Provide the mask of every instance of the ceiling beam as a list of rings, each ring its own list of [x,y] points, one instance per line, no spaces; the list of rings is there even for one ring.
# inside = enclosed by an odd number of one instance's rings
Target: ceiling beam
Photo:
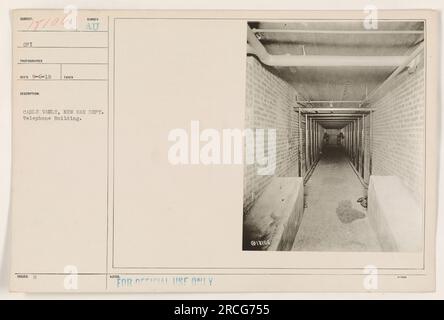
[[[352,122],[356,120],[357,119],[318,119],[320,120],[316,119],[313,119],[313,121],[324,122]]]
[[[406,35],[415,34],[424,34],[424,30],[316,30],[310,29],[312,30],[292,29],[257,29],[255,28],[251,30],[255,33],[291,33],[310,34],[308,33],[315,34],[369,34],[373,35],[390,34],[408,34]]]
[[[308,114],[309,117],[317,118],[334,117],[339,117],[343,118],[350,117],[362,117],[362,114],[360,113],[320,113],[316,113],[312,114]]]
[[[310,118],[317,119],[332,119],[332,118],[336,119],[338,118],[343,119],[358,118],[362,118],[362,114],[346,115],[345,116],[340,114],[332,114],[328,115],[322,114],[308,114],[309,119]]]
[[[302,100],[298,100],[297,103],[322,103],[328,104],[333,103],[337,104],[344,103],[360,103],[364,102],[360,100],[336,100],[338,101],[332,100],[334,101],[322,100],[314,101],[306,100],[300,101]]]
[[[298,109],[303,113],[324,112],[335,112],[348,111],[352,112],[365,113],[373,111],[373,109],[369,108],[302,108]]]
[[[292,55],[287,54],[283,55],[270,55],[264,63],[271,66],[290,67],[396,67],[402,64],[406,57],[404,56],[349,56],[315,55]]]
[[[352,121],[362,119],[358,117],[352,118],[329,118],[331,119],[325,118],[310,118],[309,116],[309,119],[313,119],[315,121]]]
[[[355,120],[360,119],[358,118],[354,119],[313,119],[314,121],[323,122],[351,122]]]
[[[353,56],[309,55],[270,55],[270,61],[273,66],[311,67],[393,67],[398,66],[403,63],[406,57],[404,56]]]

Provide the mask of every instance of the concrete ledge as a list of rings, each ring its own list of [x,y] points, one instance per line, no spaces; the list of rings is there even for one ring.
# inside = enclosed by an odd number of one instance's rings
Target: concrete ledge
[[[419,205],[410,192],[404,185],[399,177],[393,176],[371,176],[368,191],[368,218],[377,235],[381,246],[384,251],[418,252],[422,250],[423,235],[422,211]]]
[[[243,241],[243,250],[265,250],[276,251],[291,250],[302,218],[304,206],[303,178],[295,177],[274,177],[262,194],[256,201],[249,212],[244,218]]]

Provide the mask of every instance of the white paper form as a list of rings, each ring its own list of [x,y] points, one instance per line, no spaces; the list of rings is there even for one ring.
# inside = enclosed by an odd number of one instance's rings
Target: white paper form
[[[431,291],[435,286],[434,253],[436,154],[433,144],[437,137],[436,68],[437,32],[436,13],[429,11],[380,11],[381,31],[363,30],[363,12],[328,11],[322,12],[185,11],[41,10],[12,11],[13,66],[12,91],[13,117],[11,290],[23,292],[105,292],[368,291],[368,279],[376,276],[379,291]],[[371,175],[385,176],[388,172],[406,179],[423,199],[416,222],[399,224],[379,219],[372,227],[367,221],[372,210],[366,210],[365,180]],[[387,224],[400,230],[406,225],[419,233],[419,249],[390,251],[377,244],[391,231]],[[359,107],[363,85],[382,85],[398,64],[403,65],[409,61],[392,85],[396,89],[384,91],[391,100],[376,100]],[[251,163],[242,160],[245,128],[267,132],[266,142],[255,136],[255,148],[270,146]],[[341,172],[321,160],[335,153],[321,153],[325,134],[330,135],[328,148],[340,148]],[[395,107],[400,110],[413,105],[417,113],[405,112],[403,122],[393,116],[392,100],[412,99]],[[361,139],[361,147],[374,157],[349,163],[352,148]],[[416,156],[398,167],[397,149],[414,151]],[[376,144],[388,136],[383,129],[396,130],[398,139],[391,139],[391,149]],[[342,152],[339,130],[352,121],[357,124],[343,132],[349,155]],[[344,42],[340,49],[332,39]],[[306,55],[300,55],[302,39]],[[403,129],[407,124],[415,127],[413,131]],[[370,117],[375,130],[365,130],[370,124]],[[336,98],[340,92],[351,97]],[[331,93],[330,100],[321,95]]]
[[[17,211],[17,224],[25,223],[15,235],[13,240],[21,249],[31,253],[13,261],[16,279],[30,278],[36,281],[45,275],[54,276],[73,272],[84,278],[88,278],[92,275],[99,275],[101,285],[105,283],[106,259],[107,206],[108,92],[109,49],[108,16],[96,11],[64,13],[61,9],[40,11],[20,11],[13,14],[15,29],[13,36],[14,65],[13,83],[14,122],[13,129],[15,133],[14,176],[17,180],[26,179],[29,184],[13,184],[13,190],[27,198],[26,202],[18,201],[14,206]],[[27,201],[33,208],[33,214],[21,216],[22,207]],[[41,179],[42,185],[36,189],[29,182],[34,179]],[[16,268],[16,263],[28,265],[33,268]],[[52,231],[47,233],[41,231],[47,228]],[[57,267],[48,268],[50,264]]]

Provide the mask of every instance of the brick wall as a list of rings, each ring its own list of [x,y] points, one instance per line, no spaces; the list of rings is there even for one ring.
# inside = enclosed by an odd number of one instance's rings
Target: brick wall
[[[295,110],[298,106],[295,102],[297,94],[294,88],[286,82],[270,72],[264,67],[253,57],[247,57],[246,82],[246,97],[245,128],[272,128],[276,129],[276,167],[275,176],[298,176],[299,127],[299,123],[298,114]],[[271,180],[273,176],[263,176],[257,175],[257,169],[256,165],[245,165],[244,170],[244,212],[246,213]],[[301,155],[303,160],[304,154]]]
[[[373,175],[395,175],[400,177],[418,200],[422,200],[424,184],[424,144],[425,112],[424,68],[420,67],[413,73],[404,72],[395,85],[391,88],[378,100],[370,106],[376,110],[373,116]]]

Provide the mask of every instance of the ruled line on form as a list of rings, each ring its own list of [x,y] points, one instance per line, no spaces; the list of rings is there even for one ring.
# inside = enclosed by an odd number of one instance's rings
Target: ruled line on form
[[[60,46],[19,46],[16,48],[23,49],[106,49],[109,47],[103,46]]]

